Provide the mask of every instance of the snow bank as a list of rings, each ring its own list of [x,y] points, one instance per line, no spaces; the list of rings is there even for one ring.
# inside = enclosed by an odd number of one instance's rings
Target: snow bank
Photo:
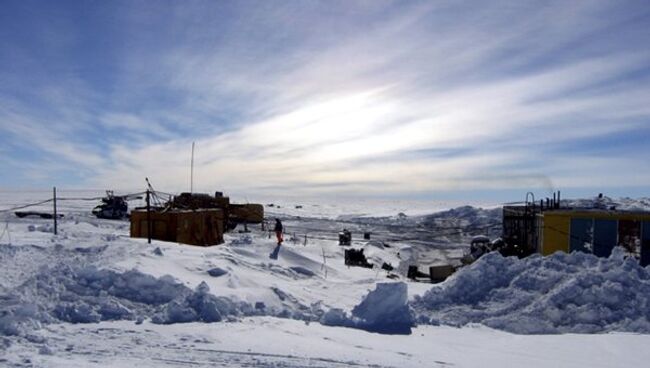
[[[548,333],[592,333],[614,331],[624,331],[650,333],[650,269],[640,267],[634,260],[624,257],[623,251],[617,247],[610,258],[599,258],[589,254],[576,252],[572,254],[558,253],[548,257],[534,256],[521,260],[514,257],[505,258],[496,252],[488,254],[472,265],[459,271],[445,283],[431,289],[412,303],[419,323],[456,325],[479,323],[495,328],[521,334]]]
[[[0,299],[0,334],[25,336],[31,329],[37,328],[44,323],[62,322],[77,323],[89,323],[107,320],[134,320],[141,321],[146,318],[151,318],[154,323],[173,323],[198,321],[211,322],[220,321],[226,317],[253,313],[253,308],[246,303],[236,302],[209,294],[209,288],[203,282],[195,291],[177,282],[171,275],[158,278],[134,270],[119,272],[97,268],[93,266],[76,268],[65,265],[58,265],[53,267],[43,268],[32,278]]]
[[[206,283],[202,282],[193,292],[183,298],[178,298],[167,304],[162,311],[153,316],[152,322],[160,324],[165,324],[182,323],[198,321],[207,322],[221,322],[225,316],[236,316],[243,313],[247,314],[251,314],[252,310],[251,306],[245,303],[236,303],[224,297],[217,297],[209,293],[210,289]]]
[[[340,309],[332,309],[323,315],[320,322],[325,325],[358,328],[373,332],[392,334],[410,334],[414,324],[412,315],[407,303],[407,285],[401,282],[399,283],[380,283],[376,285],[376,289],[372,291],[364,298],[360,304],[353,308],[351,317]]]
[[[62,322],[73,323],[93,323],[110,320],[131,320],[139,323],[147,319],[157,324],[233,321],[243,316],[270,316],[308,321],[319,321],[324,312],[321,302],[306,306],[285,291],[272,286],[271,290],[281,302],[280,306],[268,307],[262,302],[251,304],[239,300],[213,295],[206,283],[202,282],[193,290],[168,275],[159,278],[134,270],[122,272],[98,268],[94,266],[74,267],[64,262],[54,266],[41,268],[29,279],[5,295],[0,295],[0,335],[33,336],[32,332],[45,324]],[[313,276],[307,268],[294,267],[291,271],[304,276]],[[226,270],[215,268],[208,270],[208,275],[217,276]]]

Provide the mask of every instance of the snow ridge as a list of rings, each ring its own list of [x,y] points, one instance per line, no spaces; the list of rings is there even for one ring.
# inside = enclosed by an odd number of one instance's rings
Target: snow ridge
[[[65,264],[58,264],[51,267],[44,267],[34,276],[3,298],[0,314],[0,333],[7,335],[26,335],[31,328],[37,328],[44,323],[62,322],[77,323],[90,323],[109,320],[134,320],[140,322],[146,318],[151,318],[152,322],[162,324],[193,321],[216,322],[230,316],[249,315],[254,314],[254,308],[243,302],[236,303],[228,299],[209,294],[209,288],[203,283],[193,290],[178,282],[171,276],[156,277],[134,270],[120,272],[89,266],[76,268]]]
[[[480,323],[490,327],[520,334],[579,333],[598,333],[616,331],[650,333],[650,269],[641,267],[632,259],[626,258],[623,250],[617,247],[609,258],[599,258],[590,254],[576,252],[571,254],[557,253],[547,257],[536,255],[521,260],[514,257],[503,257],[497,253],[490,253],[472,265],[461,270],[444,284],[434,287],[423,295],[415,297],[412,306],[416,312],[418,323],[461,326],[472,323]]]
[[[280,310],[268,308],[262,303],[251,304],[211,294],[209,287],[204,281],[193,290],[178,282],[171,276],[154,277],[136,270],[121,272],[89,266],[75,268],[65,264],[58,264],[51,267],[44,267],[33,277],[2,299],[0,314],[0,334],[26,337],[43,324],[59,322],[78,323],[91,323],[114,320],[133,320],[139,323],[147,319],[156,324],[172,324],[177,323],[234,321],[243,316],[271,316],[309,321],[320,321],[326,325],[353,327],[375,332],[399,334],[410,333],[413,322],[407,303],[407,287],[405,283],[390,283],[378,284],[376,290],[370,293],[352,312],[352,317],[348,317],[342,310],[335,310],[325,313],[320,303],[308,306],[302,304],[286,293],[278,289],[272,289],[283,300],[288,300],[291,307]]]

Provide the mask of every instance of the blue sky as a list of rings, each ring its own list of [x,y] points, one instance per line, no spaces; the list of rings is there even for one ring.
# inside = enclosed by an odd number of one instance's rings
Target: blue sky
[[[191,143],[196,142],[195,189],[211,192],[217,189],[236,194],[365,196],[399,198],[518,199],[530,189],[544,196],[556,189],[577,197],[606,192],[616,195],[647,196],[650,185],[650,5],[645,1],[448,1],[3,1],[0,17],[0,188],[44,188],[51,187],[117,189],[141,188],[147,175],[160,190],[188,190]]]

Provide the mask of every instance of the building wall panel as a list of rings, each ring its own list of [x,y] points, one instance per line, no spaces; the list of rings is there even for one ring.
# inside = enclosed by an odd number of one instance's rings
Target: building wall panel
[[[541,253],[544,255],[549,255],[557,251],[569,252],[569,244],[570,222],[568,217],[562,216],[545,215],[543,221],[543,225]]]
[[[650,265],[650,221],[644,221],[642,225],[642,240],[641,257],[640,261],[641,265],[645,267],[645,266]]]
[[[641,226],[642,222],[638,220],[626,219],[618,221],[618,245],[625,248],[629,252],[634,255],[638,258],[640,258],[642,237],[641,230],[642,232]]]
[[[617,242],[617,220],[595,219],[594,224],[593,249],[594,254],[600,257],[609,257],[613,249]]]
[[[571,218],[570,239],[570,245],[569,252],[579,251],[589,253],[593,253],[593,224],[594,222],[592,218]]]

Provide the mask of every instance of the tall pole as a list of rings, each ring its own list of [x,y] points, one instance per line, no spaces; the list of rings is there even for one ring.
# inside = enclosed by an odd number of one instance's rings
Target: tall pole
[[[146,198],[147,218],[147,227],[148,243],[151,244],[152,232],[151,220],[150,209],[150,191],[151,190],[147,189],[146,194]]]
[[[54,229],[54,234],[56,235],[58,234],[57,223],[57,214],[56,191],[56,187],[53,187],[53,209]]]
[[[194,158],[194,154],[195,142],[192,142],[191,162],[191,182],[190,193],[193,193],[193,172]]]

